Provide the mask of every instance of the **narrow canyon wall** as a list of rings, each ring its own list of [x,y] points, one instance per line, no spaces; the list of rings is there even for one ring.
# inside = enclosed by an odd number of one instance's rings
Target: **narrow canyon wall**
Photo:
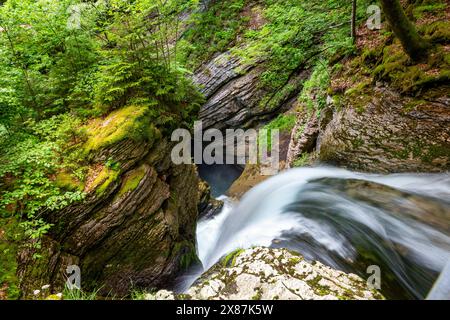
[[[125,140],[101,151],[97,156],[97,160],[112,157],[122,160],[122,172],[117,179],[109,182],[107,177],[102,185],[92,189],[82,203],[71,205],[61,210],[43,213],[43,217],[54,225],[43,240],[42,249],[26,248],[19,254],[19,275],[24,297],[29,297],[34,289],[39,289],[42,285],[50,284],[53,291],[61,291],[67,278],[66,267],[70,265],[78,265],[81,269],[81,287],[87,291],[100,289],[100,294],[126,295],[132,288],[164,287],[170,285],[177,273],[198,262],[195,249],[195,230],[198,212],[199,193],[198,188],[199,180],[195,167],[191,165],[173,165],[170,159],[171,143],[163,139],[152,147],[148,144]],[[32,256],[37,254],[41,255],[37,260]]]

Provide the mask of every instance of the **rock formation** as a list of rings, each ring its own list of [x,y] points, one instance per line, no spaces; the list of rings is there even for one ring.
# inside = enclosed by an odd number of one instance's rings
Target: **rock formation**
[[[226,52],[216,56],[215,58],[201,66],[194,75],[193,79],[207,99],[200,111],[199,117],[203,122],[204,129],[213,127],[218,129],[235,128],[247,128],[261,123],[265,120],[272,118],[281,111],[289,109],[295,101],[298,90],[288,93],[274,106],[270,103],[273,97],[263,103],[264,96],[273,94],[260,85],[260,76],[264,69],[263,62],[258,61],[253,64],[242,64],[240,58]],[[308,72],[301,70],[292,77],[286,85],[298,87],[297,83],[308,77]]]
[[[441,172],[450,169],[450,99],[445,96],[440,97],[435,100],[425,102],[419,106],[408,110],[407,105],[412,99],[400,95],[388,89],[376,87],[373,91],[373,97],[361,111],[351,105],[341,110],[335,110],[332,119],[324,130],[320,132],[317,148],[319,160],[326,162],[358,170],[383,173],[394,172]]]
[[[302,256],[284,249],[272,249],[260,247],[256,247],[251,249],[235,251],[204,273],[185,294],[179,295],[166,291],[162,291],[147,295],[146,299],[226,299],[249,300],[326,300],[349,299],[384,299],[377,291],[369,288],[364,280],[353,274],[347,274],[341,271],[335,270],[316,261],[310,262],[305,260]]]
[[[98,186],[91,189],[83,202],[71,205],[61,210],[42,213],[46,220],[54,224],[49,233],[44,237],[41,249],[25,248],[19,255],[19,275],[24,297],[28,297],[33,290],[45,284],[51,284],[53,291],[60,291],[64,285],[67,265],[78,265],[81,270],[81,287],[87,291],[101,288],[100,294],[126,295],[132,287],[155,287],[169,285],[177,273],[198,261],[195,249],[195,230],[198,212],[197,206],[199,201],[198,186],[199,181],[195,167],[191,165],[174,165],[170,160],[171,143],[163,139],[152,148],[148,144],[127,139],[107,149],[102,150],[100,154],[121,159],[123,171],[116,179],[110,179],[113,173],[103,179]],[[37,254],[41,255],[39,259],[32,258]]]

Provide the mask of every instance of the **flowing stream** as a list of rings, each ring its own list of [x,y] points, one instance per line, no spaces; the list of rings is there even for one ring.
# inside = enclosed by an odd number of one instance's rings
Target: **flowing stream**
[[[197,229],[198,254],[205,270],[212,266],[224,255],[238,248],[247,248],[255,246],[285,247],[300,253],[308,259],[317,260],[338,269],[359,274],[364,278],[368,277],[366,270],[369,265],[378,265],[381,270],[381,292],[390,298],[424,298],[450,257],[450,176],[446,174],[406,174],[380,175],[362,174],[329,167],[291,169],[268,179],[247,192],[239,203],[222,196],[225,204],[221,213],[210,219],[199,221]]]

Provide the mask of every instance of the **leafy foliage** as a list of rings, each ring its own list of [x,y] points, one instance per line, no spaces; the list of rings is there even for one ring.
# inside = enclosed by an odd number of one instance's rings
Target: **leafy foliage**
[[[0,298],[4,292],[9,299],[14,299],[19,297],[18,280],[15,272],[17,264],[16,259],[16,251],[22,237],[22,233],[15,218],[4,218],[0,220]]]
[[[54,182],[54,176],[59,170],[71,168],[69,162],[63,163],[62,159],[66,157],[70,160],[72,150],[66,148],[74,133],[74,129],[77,123],[69,115],[65,114],[37,122],[31,121],[26,124],[27,131],[19,132],[3,141],[0,146],[4,152],[0,158],[0,177],[2,182],[0,186],[2,191],[0,201],[0,213],[2,217],[7,217],[14,213],[19,219],[24,219],[21,224],[25,231],[25,235],[32,239],[39,239],[41,235],[46,233],[50,226],[40,217],[39,212],[42,208],[56,209],[61,208],[71,203],[83,199],[83,194],[79,191],[66,191],[57,186]]]
[[[266,0],[263,14],[267,23],[258,30],[250,30],[245,33],[245,46],[233,51],[248,61],[265,61],[268,69],[263,73],[261,85],[278,90],[281,87],[285,85],[294,72],[300,68],[305,68],[314,63],[322,55],[331,56],[338,52],[351,51],[353,47],[351,43],[349,26],[341,22],[346,21],[350,15],[351,9],[347,2],[338,0],[330,1],[320,1],[304,2],[292,0],[285,1],[275,0]]]
[[[57,210],[84,198],[85,182],[89,164],[89,153],[125,138],[153,140],[177,126],[189,126],[203,99],[186,75],[187,71],[176,61],[178,33],[181,27],[181,13],[194,9],[198,1],[172,0],[168,1],[138,0],[130,2],[118,0],[87,2],[79,0],[9,0],[0,6],[0,148],[0,217],[16,217],[26,239],[31,239],[34,246],[40,247],[40,238],[51,228],[41,214],[46,210]],[[121,171],[113,166],[114,158],[105,164],[108,177],[97,184],[100,191],[113,179],[117,178]],[[121,116],[106,130],[98,129],[94,123],[102,122],[109,113]],[[130,121],[130,108],[140,113]]]
[[[180,42],[179,59],[189,67],[193,69],[197,67],[209,57],[218,52],[222,52],[229,48],[235,40],[238,33],[242,31],[246,21],[249,21],[241,13],[244,7],[246,1],[242,0],[229,0],[225,1],[212,1],[207,10],[193,12],[189,22],[193,25],[184,32]]]
[[[328,64],[326,60],[322,60],[317,62],[309,79],[305,82],[301,93],[299,99],[299,101],[305,105],[311,110],[320,110],[324,108],[326,104],[326,100],[327,90],[330,84],[330,74],[328,68]]]

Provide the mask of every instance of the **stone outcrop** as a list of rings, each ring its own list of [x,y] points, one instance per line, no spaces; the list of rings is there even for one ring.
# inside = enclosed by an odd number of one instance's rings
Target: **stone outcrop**
[[[137,142],[126,139],[105,150],[101,150],[93,159],[102,158],[106,155],[115,159],[121,159],[121,168],[115,179],[113,170],[108,173],[98,186],[89,191],[83,202],[77,203],[60,210],[43,212],[42,217],[54,225],[43,239],[41,249],[26,248],[20,252],[18,274],[20,278],[24,297],[30,297],[32,290],[50,283],[52,292],[60,292],[65,283],[67,265],[78,265],[81,270],[81,287],[87,291],[101,288],[100,294],[114,294],[122,297],[133,287],[159,287],[169,285],[177,273],[198,261],[195,249],[195,231],[198,212],[198,176],[194,165],[174,165],[170,160],[171,144],[162,138],[152,147],[144,142]],[[32,257],[36,254],[40,255],[39,260]]]
[[[315,261],[311,262],[305,260],[302,256],[284,249],[272,249],[260,247],[237,251],[227,256],[200,277],[184,295],[177,295],[167,291],[163,291],[147,295],[146,299],[204,299],[269,300],[326,300],[349,299],[383,299],[380,293],[367,287],[366,281],[354,274],[349,274],[333,269]]]
[[[425,96],[419,105],[413,105],[414,100],[382,87],[375,87],[370,99],[362,106],[350,101],[345,108],[335,109],[332,119],[318,137],[317,149],[320,161],[362,171],[386,173],[391,172],[441,172],[450,169],[450,100],[447,95],[427,101]]]
[[[211,192],[211,187],[203,180],[199,182],[199,198],[200,198],[198,206],[199,218],[208,218],[212,217],[220,212],[225,202],[216,199],[212,197]]]
[[[243,172],[239,178],[235,180],[227,192],[227,195],[233,198],[238,199],[242,197],[245,193],[258,184],[270,177],[271,176],[265,176],[261,174],[261,169],[260,165],[254,164],[247,164],[245,167]]]

